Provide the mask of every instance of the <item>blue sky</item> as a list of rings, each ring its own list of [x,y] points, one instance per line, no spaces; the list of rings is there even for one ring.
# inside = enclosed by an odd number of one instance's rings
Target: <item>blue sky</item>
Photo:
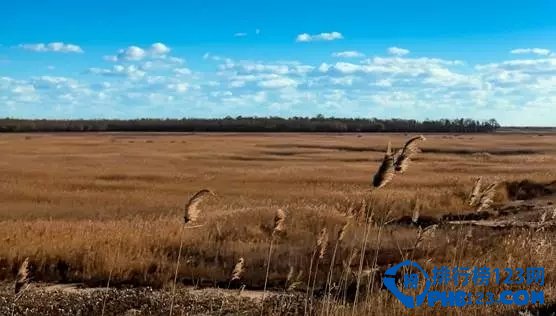
[[[556,1],[383,1],[119,1],[17,1],[0,2],[0,117],[41,118],[215,117],[245,115],[311,116],[321,113],[328,116],[359,117],[443,118],[468,117],[479,119],[497,118],[504,125],[556,125]]]

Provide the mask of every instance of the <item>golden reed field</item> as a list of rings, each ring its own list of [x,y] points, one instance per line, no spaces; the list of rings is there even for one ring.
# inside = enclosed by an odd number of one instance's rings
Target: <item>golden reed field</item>
[[[380,164],[389,141],[398,149],[414,134],[206,134],[88,133],[80,134],[0,134],[0,277],[7,290],[0,292],[8,309],[0,309],[5,314],[13,308],[23,314],[40,303],[47,285],[78,283],[89,289],[108,286],[113,289],[149,287],[167,303],[152,307],[131,306],[141,300],[107,299],[103,292],[89,297],[100,298],[104,314],[119,314],[134,309],[137,313],[168,315],[168,296],[177,281],[177,295],[174,314],[249,314],[388,315],[407,314],[407,310],[382,286],[380,276],[387,267],[409,258],[428,268],[443,265],[510,267],[544,266],[546,271],[545,304],[554,303],[556,296],[554,226],[542,226],[555,220],[556,142],[555,133],[427,134],[406,173],[395,176],[385,187],[371,190],[371,180]],[[445,224],[439,221],[461,214],[477,213],[467,202],[477,176],[487,183],[499,182],[491,209],[497,212],[489,220],[503,220],[510,223],[504,227]],[[457,308],[421,307],[410,312],[469,315],[517,313],[516,307],[490,306]],[[187,294],[189,288],[232,288],[234,295],[224,295],[201,309]],[[184,206],[193,193],[206,188],[215,192],[199,204],[200,214],[195,225],[184,227]],[[29,289],[14,303],[12,285],[21,263],[29,257]],[[283,231],[273,233],[277,209],[285,211]],[[434,233],[424,234],[417,223],[440,223]],[[77,289],[57,293],[58,300],[76,295]],[[233,282],[231,274],[241,257],[244,263]],[[79,313],[101,314],[98,304]],[[257,305],[255,295],[266,293],[265,303]],[[73,312],[48,310],[43,314],[54,315]],[[533,228],[519,223],[542,223]],[[208,304],[205,297],[199,297],[199,305]],[[267,290],[263,291],[268,268]],[[176,274],[178,255],[181,261]]]

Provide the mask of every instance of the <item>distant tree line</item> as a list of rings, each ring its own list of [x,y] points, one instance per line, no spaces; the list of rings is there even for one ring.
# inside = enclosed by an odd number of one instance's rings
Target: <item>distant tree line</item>
[[[124,120],[102,119],[78,120],[50,120],[40,119],[36,120],[18,119],[0,119],[0,132],[141,132],[439,132],[464,133],[495,132],[500,126],[495,119],[481,121],[469,119],[446,119],[418,121],[409,119],[343,118],[326,117],[319,115],[315,117],[293,117],[289,118],[273,117],[228,117],[217,119],[196,119],[192,118],[176,119],[138,119]]]

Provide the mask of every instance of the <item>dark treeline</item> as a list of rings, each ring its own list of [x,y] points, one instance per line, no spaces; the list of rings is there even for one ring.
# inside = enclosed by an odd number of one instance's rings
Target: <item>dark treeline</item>
[[[495,119],[480,121],[469,119],[445,119],[420,121],[405,119],[326,118],[320,115],[314,118],[302,117],[283,118],[277,117],[229,117],[218,119],[150,119],[117,120],[105,119],[77,120],[42,120],[0,119],[0,132],[122,132],[126,131],[131,132],[440,132],[463,133],[492,132],[501,127]]]

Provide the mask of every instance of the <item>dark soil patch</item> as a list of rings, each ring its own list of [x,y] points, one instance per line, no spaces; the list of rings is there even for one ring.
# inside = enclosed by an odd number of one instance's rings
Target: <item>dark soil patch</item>
[[[506,182],[505,184],[507,195],[510,200],[528,200],[545,196],[551,195],[556,193],[556,181],[547,184],[539,183],[528,180],[518,181]]]

